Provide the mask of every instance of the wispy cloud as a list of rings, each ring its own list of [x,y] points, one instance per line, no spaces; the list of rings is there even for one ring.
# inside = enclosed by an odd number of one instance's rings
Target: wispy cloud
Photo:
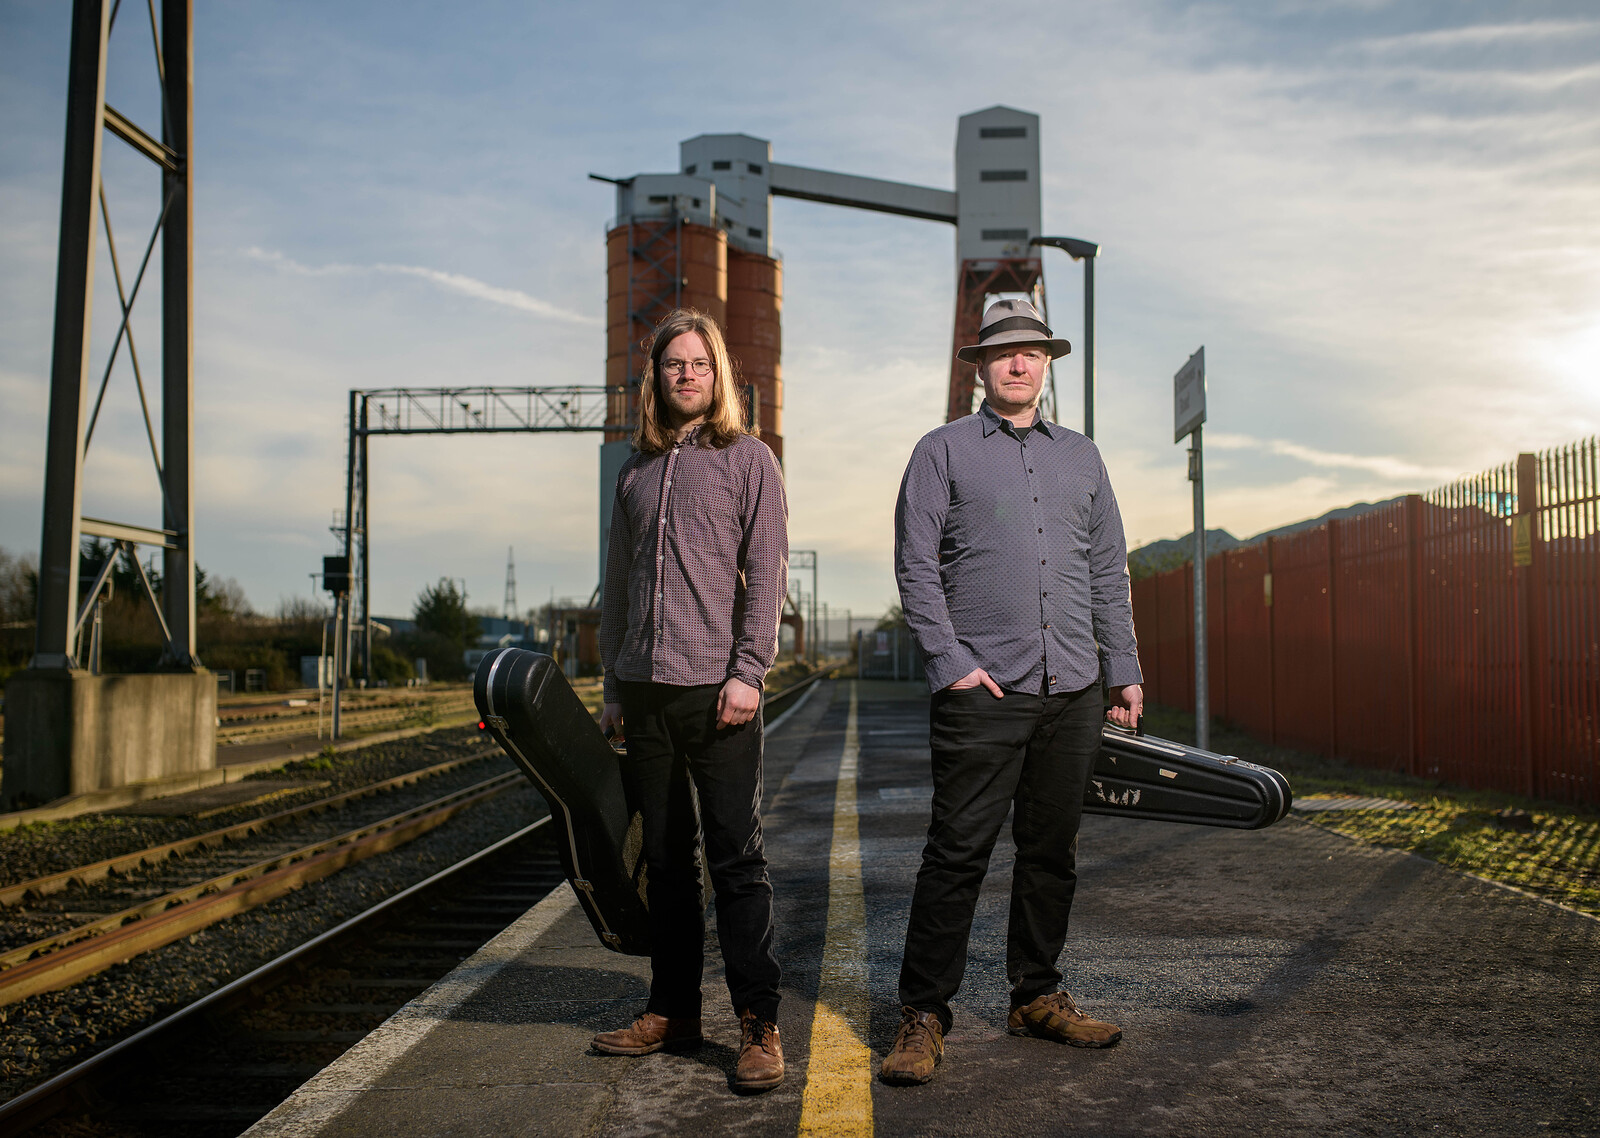
[[[371,265],[331,264],[320,266],[307,265],[278,252],[251,247],[243,250],[245,257],[271,264],[284,271],[307,276],[329,276],[371,273],[408,276],[424,280],[445,290],[549,319],[591,326],[598,326],[602,321],[596,317],[562,308],[520,290],[496,286],[469,276],[420,266],[379,263]]]
[[[1459,473],[1443,468],[1426,466],[1390,455],[1362,455],[1328,451],[1281,439],[1262,440],[1246,434],[1218,432],[1205,437],[1206,444],[1218,449],[1252,451],[1287,457],[1321,469],[1342,469],[1359,471],[1393,481],[1415,484],[1418,491],[1452,479]]]
[[[1422,50],[1445,50],[1466,46],[1478,47],[1487,45],[1536,43],[1554,40],[1563,40],[1600,33],[1600,22],[1589,20],[1538,20],[1516,23],[1482,24],[1363,39],[1351,46],[1356,49],[1373,53],[1396,54]]]

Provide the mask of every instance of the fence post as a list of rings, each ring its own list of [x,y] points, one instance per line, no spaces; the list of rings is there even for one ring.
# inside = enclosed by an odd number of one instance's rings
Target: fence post
[[[1408,739],[1406,759],[1407,770],[1412,776],[1420,775],[1422,760],[1422,728],[1421,615],[1422,547],[1421,542],[1422,500],[1419,494],[1407,494],[1404,500],[1405,548],[1403,571],[1405,575],[1406,601]]]
[[[1159,576],[1153,574],[1144,579],[1145,610],[1150,619],[1150,636],[1146,641],[1150,646],[1150,671],[1144,678],[1144,698],[1147,703],[1167,703],[1162,691],[1162,588]]]
[[[1338,758],[1338,614],[1336,598],[1336,584],[1338,577],[1340,544],[1339,540],[1340,524],[1337,518],[1329,518],[1327,525],[1327,608],[1329,624],[1328,647],[1329,680],[1328,685],[1328,752],[1329,758]]]
[[[1544,613],[1543,565],[1539,520],[1538,456],[1533,453],[1520,453],[1517,460],[1516,507],[1512,529],[1512,561],[1518,589],[1520,675],[1522,723],[1521,728],[1525,792],[1531,797],[1540,791],[1536,768],[1540,741],[1539,719],[1535,706],[1546,702],[1541,675],[1542,625]]]
[[[1230,611],[1228,597],[1228,553],[1224,551],[1218,555],[1219,571],[1217,603],[1211,606],[1211,613],[1216,615],[1208,627],[1216,627],[1220,640],[1219,666],[1212,670],[1213,681],[1220,679],[1220,684],[1213,684],[1213,690],[1220,685],[1220,700],[1213,699],[1213,708],[1219,708],[1222,721],[1232,724],[1229,679],[1229,633]]]
[[[1268,740],[1274,747],[1277,743],[1276,720],[1276,654],[1274,582],[1274,554],[1276,538],[1269,535],[1265,543],[1266,566],[1263,591],[1267,614],[1267,665]]]

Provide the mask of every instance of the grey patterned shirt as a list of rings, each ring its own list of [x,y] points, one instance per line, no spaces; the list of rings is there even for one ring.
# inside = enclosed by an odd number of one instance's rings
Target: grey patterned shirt
[[[929,687],[936,692],[982,666],[1003,689],[1033,694],[1076,691],[1103,679],[1111,687],[1142,682],[1133,627],[1124,530],[1109,478],[1097,447],[1086,436],[1039,418],[1023,440],[986,402],[979,412],[936,428],[917,443],[903,478],[896,513],[896,573],[904,613],[925,657]]]
[[[782,477],[771,449],[753,436],[743,436],[722,450],[695,445],[698,429],[663,455],[634,454],[619,471],[609,539],[599,642],[604,671],[604,700],[618,702],[617,680],[648,681],[680,686],[720,684],[733,677],[759,690],[776,655],[779,611],[787,586],[787,506]]]

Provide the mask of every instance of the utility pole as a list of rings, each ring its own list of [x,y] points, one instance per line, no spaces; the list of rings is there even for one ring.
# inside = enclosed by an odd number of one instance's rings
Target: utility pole
[[[508,557],[506,573],[505,592],[503,604],[503,614],[508,623],[514,622],[517,612],[517,607],[514,559],[514,547],[508,547]]]
[[[1206,594],[1206,542],[1204,508],[1202,425],[1206,419],[1206,391],[1204,349],[1202,345],[1174,376],[1175,443],[1189,435],[1191,442],[1188,452],[1188,476],[1193,488],[1193,573],[1195,716],[1196,747],[1209,750],[1209,693]]]
[[[323,586],[334,597],[334,652],[331,670],[332,716],[330,738],[337,740],[341,733],[341,680],[348,680],[347,674],[349,647],[348,635],[350,618],[349,596],[350,592],[350,559],[347,555],[329,556],[323,559]]]
[[[805,606],[796,605],[808,626],[806,634],[808,642],[809,655],[813,663],[817,661],[818,605],[817,597],[818,575],[818,556],[816,550],[792,550],[790,556],[790,571],[803,571],[809,568],[812,576],[812,589],[808,603],[802,592],[797,599]]]

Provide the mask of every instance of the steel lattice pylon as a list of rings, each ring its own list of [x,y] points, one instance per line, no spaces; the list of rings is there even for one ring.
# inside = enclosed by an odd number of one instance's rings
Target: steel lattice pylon
[[[153,0],[147,6],[163,110],[159,140],[105,103],[107,57],[117,7],[104,0],[74,0],[68,102],[35,649],[33,669],[75,668],[80,631],[103,583],[103,575],[87,598],[79,598],[79,545],[84,534],[163,550],[162,593],[157,607],[166,639],[163,668],[196,669],[193,469],[192,192],[192,0],[162,0],[159,24]],[[99,419],[112,373],[124,343],[161,492],[163,525],[158,529],[81,516],[83,463]],[[162,170],[162,203],[132,282],[125,281],[113,234],[101,167],[101,143],[107,129]],[[162,361],[161,376],[161,440],[158,444],[130,318],[159,239],[161,243]],[[120,323],[85,430],[83,420],[89,377],[97,212],[102,222],[120,306]]]

